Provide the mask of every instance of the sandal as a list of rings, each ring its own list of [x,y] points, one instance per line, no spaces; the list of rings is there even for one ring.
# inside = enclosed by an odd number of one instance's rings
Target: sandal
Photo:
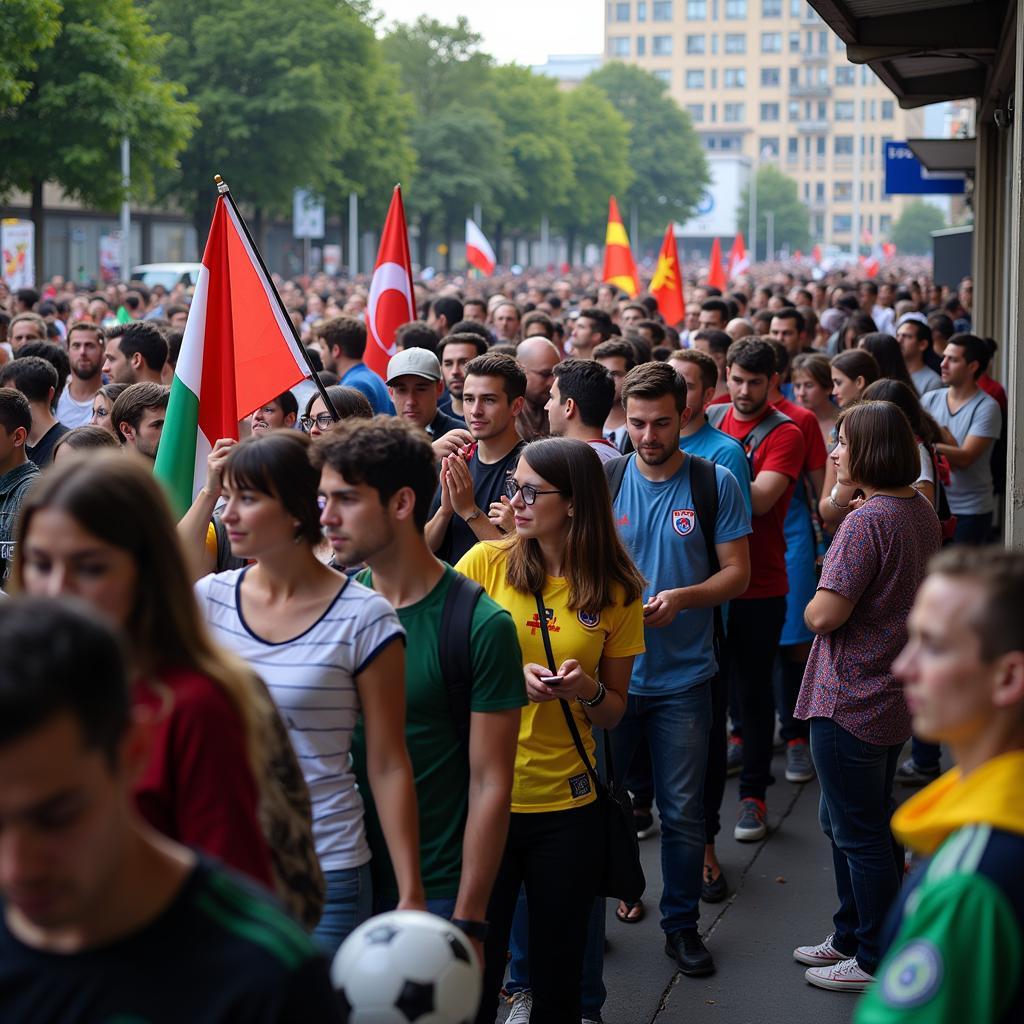
[[[645,915],[645,908],[642,901],[637,901],[632,903],[628,903],[624,901],[620,901],[615,913],[616,918],[621,922],[627,924],[631,924],[638,923],[644,919]]]

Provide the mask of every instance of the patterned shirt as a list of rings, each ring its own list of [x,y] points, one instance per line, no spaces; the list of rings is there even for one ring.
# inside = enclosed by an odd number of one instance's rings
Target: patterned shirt
[[[877,494],[844,519],[828,551],[818,586],[853,601],[854,609],[848,621],[831,633],[815,636],[794,715],[799,719],[829,718],[862,741],[880,745],[903,743],[910,735],[910,717],[901,689],[890,668],[907,641],[906,622],[918,588],[925,575],[928,561],[941,545],[941,530],[933,507],[919,492],[906,499]]]

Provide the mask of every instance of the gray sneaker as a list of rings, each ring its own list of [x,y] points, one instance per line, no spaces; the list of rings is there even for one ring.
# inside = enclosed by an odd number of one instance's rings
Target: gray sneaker
[[[506,1024],[529,1024],[532,1010],[532,992],[527,990],[515,993],[512,997],[510,1012],[506,1020]]]
[[[741,737],[735,736],[730,736],[728,741],[727,752],[727,776],[732,777],[741,773],[743,762],[743,742]]]
[[[941,768],[937,766],[926,768],[917,765],[913,758],[908,758],[900,764],[895,773],[895,781],[899,784],[913,786],[921,786],[926,785],[938,778],[941,773]]]
[[[787,781],[794,783],[805,783],[814,779],[815,773],[810,754],[808,743],[804,740],[798,739],[788,742],[786,750],[786,762],[785,777]]]

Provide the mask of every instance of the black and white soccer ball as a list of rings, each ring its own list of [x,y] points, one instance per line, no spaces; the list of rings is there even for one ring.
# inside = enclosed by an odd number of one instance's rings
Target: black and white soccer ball
[[[472,1024],[481,998],[482,980],[476,954],[463,933],[444,918],[418,911],[393,911],[368,920],[349,935],[334,958],[330,974],[345,1024]]]

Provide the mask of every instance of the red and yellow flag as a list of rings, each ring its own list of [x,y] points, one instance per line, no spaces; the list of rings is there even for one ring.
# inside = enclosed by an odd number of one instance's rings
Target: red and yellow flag
[[[631,252],[629,239],[620,215],[615,196],[610,196],[609,211],[606,238],[606,245],[602,278],[604,282],[616,285],[632,298],[636,296],[640,290],[636,266]]]
[[[722,256],[721,247],[719,239],[715,237],[712,244],[707,282],[711,286],[719,288],[723,293],[727,286],[727,282],[725,272],[722,263]]]
[[[686,309],[682,286],[682,270],[679,263],[673,222],[669,222],[658,257],[657,267],[650,285],[650,291],[658,303],[658,307],[666,323],[675,327],[684,320]]]

